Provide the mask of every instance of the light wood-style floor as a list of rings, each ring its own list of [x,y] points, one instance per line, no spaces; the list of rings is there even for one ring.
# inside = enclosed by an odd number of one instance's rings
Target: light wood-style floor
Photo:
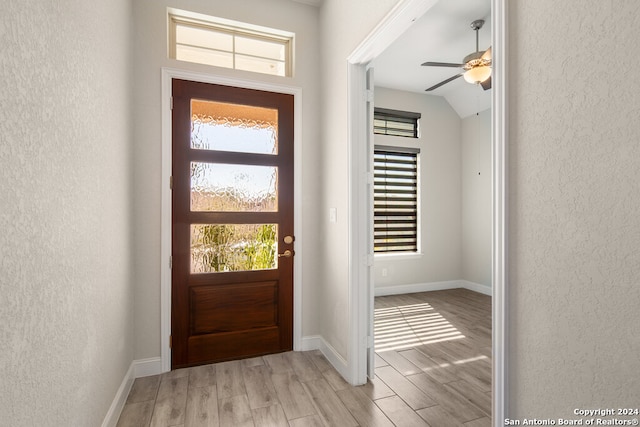
[[[461,289],[381,297],[375,300],[376,360],[376,379],[362,386],[354,387],[345,382],[319,351],[285,353],[183,369],[160,375],[136,379],[118,423],[119,427],[173,426],[180,427],[205,426],[235,427],[248,426],[372,426],[491,427],[491,297]]]

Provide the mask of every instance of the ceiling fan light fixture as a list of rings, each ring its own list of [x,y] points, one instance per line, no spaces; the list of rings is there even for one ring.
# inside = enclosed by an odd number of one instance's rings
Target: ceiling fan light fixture
[[[469,83],[474,84],[479,84],[483,82],[488,79],[491,75],[491,68],[488,66],[477,66],[472,68],[471,68],[465,72],[463,76],[465,80]]]
[[[466,82],[473,84],[481,84],[484,90],[491,89],[491,82],[490,78],[492,73],[491,69],[492,59],[492,51],[491,47],[484,51],[479,51],[479,31],[483,26],[485,22],[482,18],[471,22],[471,28],[476,32],[476,51],[466,56],[463,60],[461,64],[438,62],[425,62],[420,65],[425,66],[452,67],[454,68],[461,67],[463,71],[426,89],[426,91],[432,91],[462,76],[463,76]]]

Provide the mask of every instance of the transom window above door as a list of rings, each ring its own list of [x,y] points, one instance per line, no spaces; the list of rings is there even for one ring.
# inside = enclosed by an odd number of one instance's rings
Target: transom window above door
[[[169,25],[169,58],[227,68],[288,77],[292,76],[292,51],[294,34],[289,32],[229,20],[170,8],[168,13]]]

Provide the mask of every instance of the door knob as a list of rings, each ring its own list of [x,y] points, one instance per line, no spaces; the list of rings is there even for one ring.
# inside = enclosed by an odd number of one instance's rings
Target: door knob
[[[285,252],[277,255],[279,256],[277,257],[282,257],[289,258],[293,256],[294,254],[294,252],[290,250],[285,250]]]
[[[295,238],[292,236],[288,235],[284,237],[283,240],[285,244],[290,244],[294,242]]]

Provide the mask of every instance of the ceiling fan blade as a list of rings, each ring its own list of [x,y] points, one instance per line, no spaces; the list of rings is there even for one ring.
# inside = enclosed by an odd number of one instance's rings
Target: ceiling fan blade
[[[444,85],[445,84],[450,82],[462,76],[465,73],[460,73],[458,74],[453,76],[431,87],[426,89],[425,91],[431,91],[436,89]]]
[[[492,83],[492,79],[490,75],[486,80],[480,83],[480,84],[485,91],[489,89],[491,89]]]
[[[481,59],[487,60],[491,61],[492,57],[492,48],[490,47],[482,54]]]
[[[420,65],[425,66],[432,66],[445,67],[449,67],[456,68],[461,67],[465,64],[448,63],[442,62],[425,62]]]

